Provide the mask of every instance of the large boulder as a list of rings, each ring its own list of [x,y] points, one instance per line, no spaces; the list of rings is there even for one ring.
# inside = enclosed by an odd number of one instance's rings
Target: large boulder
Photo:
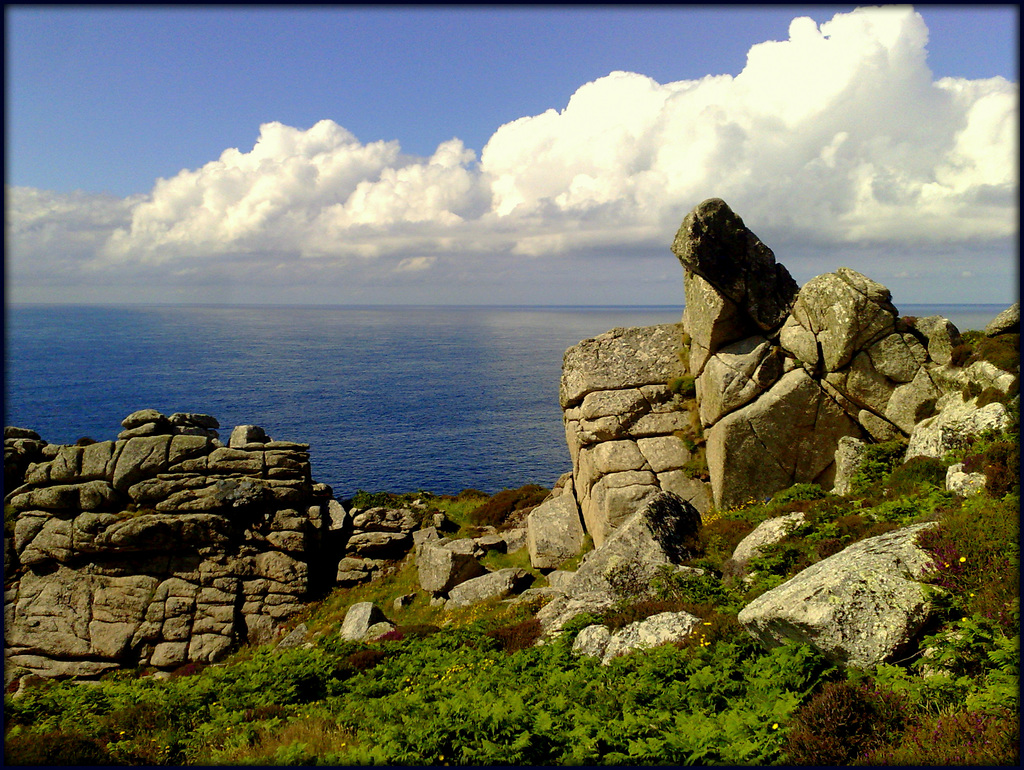
[[[524,569],[506,568],[489,573],[466,581],[452,588],[449,592],[448,606],[466,606],[495,598],[502,598],[514,593],[517,587],[527,578],[528,574]]]
[[[460,552],[457,541],[451,544],[447,542],[425,540],[420,546],[417,552],[416,561],[420,586],[423,590],[435,595],[443,594],[461,583],[485,573],[486,569],[481,565],[472,552],[474,548],[471,541],[467,541],[470,547],[470,552]]]
[[[992,337],[1008,333],[1019,333],[1020,321],[1020,307],[1019,302],[1015,302],[1009,307],[994,318],[986,327],[985,332],[986,336]]]
[[[854,667],[867,669],[885,661],[911,641],[926,622],[932,609],[926,587],[919,581],[932,565],[932,557],[915,543],[920,532],[936,525],[924,523],[861,541],[809,567],[781,585],[763,594],[740,611],[738,620],[752,636],[770,647],[793,641],[810,644],[835,661]]]
[[[346,613],[339,634],[343,639],[357,641],[366,638],[370,629],[380,623],[388,622],[387,618],[379,608],[371,602],[360,602],[351,606]]]
[[[886,287],[848,268],[840,268],[835,272],[822,275],[812,279],[800,289],[792,309],[792,321],[787,321],[787,332],[781,337],[782,347],[790,346],[792,352],[814,367],[827,372],[836,371],[849,363],[855,353],[894,331],[898,312],[891,302],[891,294]],[[813,338],[816,350],[804,343],[808,334]]]
[[[641,594],[649,589],[650,580],[662,565],[674,566],[694,554],[701,525],[700,514],[692,505],[670,492],[660,492],[633,515],[600,547],[589,553],[564,588],[568,596],[595,593],[620,594],[635,588]]]
[[[792,530],[804,522],[805,514],[800,511],[769,519],[761,523],[738,543],[731,557],[731,561],[738,567],[743,568],[752,560],[761,556],[767,547],[781,542],[787,538]]]
[[[700,624],[700,618],[685,612],[664,612],[630,624],[612,634],[602,654],[602,664],[607,665],[615,658],[637,650],[648,649],[667,643],[681,641],[690,635]]]

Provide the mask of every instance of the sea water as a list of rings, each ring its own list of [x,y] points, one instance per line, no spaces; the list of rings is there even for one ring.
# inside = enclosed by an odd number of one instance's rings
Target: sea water
[[[532,482],[548,487],[571,466],[557,397],[565,348],[613,328],[679,322],[682,307],[583,308],[489,307],[342,307],[134,306],[130,307],[20,306],[6,308],[4,424],[33,429],[50,443],[72,443],[85,436],[101,441],[116,438],[122,418],[141,408],[153,408],[164,414],[198,411],[218,418],[225,443],[234,425],[259,425],[274,439],[310,443],[313,479],[331,485],[337,497],[348,497],[358,490],[454,494],[468,487],[492,493]],[[997,305],[914,305],[900,308],[902,315],[945,315],[962,330],[982,328],[1004,307]]]

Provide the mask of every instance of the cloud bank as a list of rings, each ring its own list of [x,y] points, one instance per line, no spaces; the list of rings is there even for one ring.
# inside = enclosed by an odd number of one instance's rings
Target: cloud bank
[[[518,119],[498,128],[478,156],[455,138],[441,144],[431,158],[407,157],[396,142],[361,142],[342,126],[326,119],[305,130],[271,122],[262,125],[252,150],[226,149],[217,160],[157,182],[149,195],[126,200],[81,194],[63,196],[25,188],[8,189],[8,233],[15,281],[54,273],[95,281],[104,275],[175,276],[183,281],[240,276],[258,283],[428,280],[430,275],[472,282],[473,271],[574,260],[582,264],[600,254],[665,253],[685,212],[707,197],[723,197],[776,252],[792,246],[840,249],[867,245],[896,250],[958,248],[980,243],[1007,243],[1017,236],[1019,86],[1004,79],[934,79],[927,66],[927,29],[922,18],[909,7],[862,8],[819,25],[807,17],[791,22],[788,39],[752,46],[743,72],[661,84],[639,73],[615,72],[580,87],[564,108]]]

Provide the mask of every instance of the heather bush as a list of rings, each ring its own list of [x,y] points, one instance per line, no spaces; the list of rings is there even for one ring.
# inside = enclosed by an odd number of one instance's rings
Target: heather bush
[[[985,713],[973,711],[960,711],[936,717],[930,717],[917,724],[911,725],[897,742],[871,750],[852,764],[880,766],[1020,766],[1020,727],[1019,714],[1006,709],[996,713]]]
[[[512,653],[532,646],[540,638],[542,630],[540,622],[536,618],[532,617],[515,624],[495,628],[486,632],[487,636],[497,640],[505,652]]]
[[[6,733],[4,743],[4,765],[23,766],[38,765],[55,767],[84,765],[105,766],[121,764],[114,760],[99,741],[73,732],[54,730],[41,733],[30,732],[14,729]]]
[[[929,581],[944,590],[953,608],[965,614],[979,614],[1002,623],[1009,630],[1012,626],[1012,605],[1019,597],[1019,497],[1010,494],[999,500],[979,496],[964,500],[960,508],[944,516],[936,528],[924,531],[918,537],[918,543],[933,555],[932,568]]]
[[[489,526],[500,527],[508,521],[513,513],[530,509],[542,502],[548,495],[550,491],[534,484],[529,484],[515,490],[506,489],[496,494],[487,501],[472,511],[469,516],[471,521],[478,526]]]
[[[847,765],[901,732],[906,725],[906,699],[887,691],[873,690],[865,685],[841,681],[827,683],[813,698],[796,712],[786,739],[785,752],[788,762],[799,765],[830,766]]]

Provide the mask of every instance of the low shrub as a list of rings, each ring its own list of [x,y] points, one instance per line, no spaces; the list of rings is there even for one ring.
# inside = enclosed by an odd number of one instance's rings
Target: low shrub
[[[911,494],[918,491],[923,487],[931,486],[944,488],[947,465],[939,459],[931,457],[920,456],[909,459],[904,463],[893,468],[886,482],[886,497],[893,497]]]
[[[1018,371],[1020,360],[1020,333],[1010,333],[992,337],[982,336],[973,343],[971,352],[965,363],[966,367],[977,361],[987,361],[1002,370],[1013,373]]]
[[[602,622],[613,631],[623,628],[631,623],[644,620],[649,617],[665,612],[680,612],[684,611],[685,602],[678,599],[645,599],[637,602],[622,603],[612,610],[605,614]]]
[[[719,517],[705,524],[701,529],[698,536],[699,555],[714,563],[721,564],[730,558],[736,547],[742,539],[755,528],[749,520]]]
[[[828,494],[820,485],[812,483],[799,483],[778,492],[773,495],[772,502],[783,504],[798,501],[809,501],[818,500],[827,497]]]
[[[667,386],[670,391],[675,394],[687,399],[695,397],[696,393],[695,379],[693,375],[685,375],[669,379]]]
[[[828,683],[808,702],[796,712],[786,739],[785,753],[790,763],[800,765],[831,766],[847,765],[900,734],[906,725],[906,704],[904,698],[891,692],[871,690],[867,685],[842,681]]]
[[[413,624],[400,626],[399,629],[402,633],[404,638],[408,638],[417,639],[427,637],[440,631],[440,627],[430,624]]]
[[[870,750],[853,764],[879,766],[1020,766],[1020,726],[1019,715],[1005,709],[995,713],[964,711],[926,719],[909,727],[896,743]]]
[[[470,521],[478,526],[489,526],[500,527],[508,521],[513,513],[534,507],[544,500],[550,491],[536,484],[529,484],[515,490],[505,489],[491,497],[488,501],[473,510],[469,515]]]
[[[356,671],[365,671],[374,668],[387,658],[387,653],[382,650],[376,649],[366,649],[350,654],[346,659],[346,664]]]
[[[883,482],[901,461],[906,451],[907,443],[901,439],[895,439],[888,441],[864,446],[860,465],[851,478],[851,486],[854,493],[858,494],[866,492],[868,488],[879,482]]]
[[[986,492],[995,497],[1001,497],[1010,492],[1019,492],[1020,462],[1020,451],[1018,442],[1003,440],[987,444],[981,452],[969,454],[964,458],[964,471],[969,472],[984,472],[986,479]]]
[[[498,641],[505,652],[510,653],[533,646],[536,641],[540,638],[542,631],[541,623],[534,616],[515,624],[496,628],[487,631],[486,635]]]
[[[43,733],[34,733],[11,731],[4,738],[4,761],[6,765],[39,765],[56,767],[78,765],[108,766],[118,764],[99,741],[76,733],[56,730]]]

